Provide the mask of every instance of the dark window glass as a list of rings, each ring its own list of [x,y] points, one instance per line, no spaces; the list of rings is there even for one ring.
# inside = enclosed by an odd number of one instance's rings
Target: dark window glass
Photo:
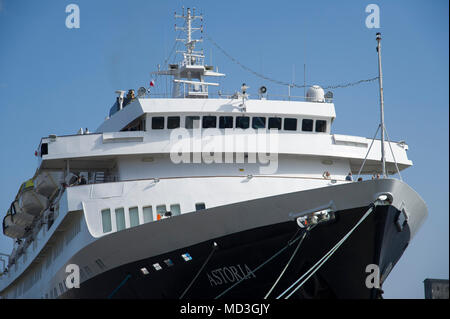
[[[302,131],[313,131],[313,120],[309,119],[303,119],[302,122]]]
[[[46,143],[42,143],[41,146],[41,156],[43,155],[47,155],[48,153],[48,144]]]
[[[189,129],[198,128],[199,128],[200,121],[200,117],[198,116],[186,116],[185,123],[185,128]]]
[[[251,118],[242,116],[243,117],[236,117],[236,128],[248,129],[249,127],[249,123],[250,119]]]
[[[285,118],[284,121],[284,130],[288,130],[295,131],[297,128],[297,119],[293,118]]]
[[[268,128],[271,129],[276,129],[280,130],[281,128],[281,118],[269,118]]]
[[[196,210],[204,210],[206,208],[205,203],[197,203],[195,204]]]
[[[164,117],[153,117],[152,120],[152,129],[163,129],[164,127]]]
[[[220,129],[229,128],[233,128],[233,117],[231,116],[223,116],[219,117],[219,127]]]
[[[177,117],[173,117],[169,116],[167,120],[167,127],[168,129],[172,129],[179,128],[180,126],[180,117],[176,116]]]
[[[327,124],[325,120],[316,120],[316,126],[315,131],[318,132],[326,132],[326,124]]]
[[[217,118],[214,116],[203,116],[202,121],[202,127],[205,128],[216,128],[217,124]]]
[[[266,118],[264,117],[253,117],[252,120],[252,128],[254,129],[265,128],[266,126]]]

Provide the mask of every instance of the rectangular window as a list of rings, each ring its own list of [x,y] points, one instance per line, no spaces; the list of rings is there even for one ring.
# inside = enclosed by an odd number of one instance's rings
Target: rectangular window
[[[152,117],[152,129],[164,129],[164,117]]]
[[[195,207],[197,211],[199,210],[203,210],[207,208],[206,207],[205,203],[197,203],[196,202]]]
[[[255,129],[265,128],[266,126],[266,118],[264,117],[253,117],[252,120],[252,128]]]
[[[199,128],[200,126],[200,117],[198,116],[186,116],[185,121],[185,128],[188,129]]]
[[[165,217],[166,209],[166,205],[159,205],[156,207],[157,219],[160,220],[164,215]]]
[[[247,129],[249,128],[249,124],[250,118],[248,117],[242,116],[238,116],[240,117],[236,117],[236,128]]]
[[[202,121],[202,128],[216,128],[217,126],[217,118],[214,116],[203,116]]]
[[[116,219],[116,223],[117,231],[119,231],[125,229],[125,221],[124,208],[118,208],[116,209],[115,210]]]
[[[143,213],[144,223],[147,223],[153,221],[153,219],[152,206],[146,206],[148,207],[143,207]]]
[[[313,131],[313,120],[311,119],[303,119],[302,122],[302,131],[306,131],[311,132]]]
[[[296,131],[297,129],[297,119],[295,118],[285,118],[284,121],[284,130]]]
[[[129,208],[130,226],[130,227],[134,227],[139,225],[139,218],[138,207],[131,207],[133,208]]]
[[[102,217],[103,233],[107,233],[111,231],[112,229],[111,216],[110,209],[105,209],[101,211]]]
[[[178,204],[173,204],[171,205],[170,206],[170,210],[172,214],[172,216],[176,216],[181,214],[180,205]]]
[[[169,116],[167,119],[167,128],[170,129],[175,129],[180,127],[180,117],[176,116]]]
[[[268,127],[270,129],[276,129],[281,130],[281,118],[269,118]]]
[[[315,131],[318,132],[326,132],[326,126],[327,122],[324,120],[316,120],[316,124]]]
[[[231,116],[220,116],[219,119],[219,128],[222,129],[229,128],[233,128],[233,117]]]

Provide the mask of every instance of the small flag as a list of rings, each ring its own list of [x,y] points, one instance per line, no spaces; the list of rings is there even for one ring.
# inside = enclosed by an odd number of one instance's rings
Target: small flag
[[[155,85],[155,81],[153,80],[151,80],[150,83],[150,87],[153,87]]]

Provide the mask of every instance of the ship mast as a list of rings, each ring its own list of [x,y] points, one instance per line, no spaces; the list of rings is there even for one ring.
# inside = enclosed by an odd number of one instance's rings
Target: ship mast
[[[385,178],[386,176],[386,162],[385,158],[384,139],[385,141],[384,135],[385,131],[384,118],[384,110],[383,87],[382,75],[381,56],[381,33],[378,32],[376,35],[377,44],[378,62],[379,79],[380,99],[380,112],[381,120],[380,118],[381,134],[381,151],[382,173],[382,177]]]
[[[181,15],[174,14],[176,19],[184,19],[184,27],[175,26],[175,31],[183,31],[187,37],[175,40],[184,43],[185,47],[185,51],[175,51],[183,55],[183,60],[177,64],[170,64],[168,70],[154,72],[151,74],[164,75],[169,75],[173,76],[173,86],[172,97],[177,98],[183,97],[192,98],[208,98],[208,86],[218,86],[218,83],[206,82],[204,80],[206,76],[226,76],[224,74],[213,71],[213,66],[205,65],[205,57],[203,51],[195,51],[195,46],[197,42],[203,42],[203,39],[193,39],[193,33],[197,31],[203,32],[203,26],[196,27],[193,25],[196,19],[203,21],[203,15],[195,16],[195,7],[192,11],[188,7],[186,14],[183,7],[183,11]]]

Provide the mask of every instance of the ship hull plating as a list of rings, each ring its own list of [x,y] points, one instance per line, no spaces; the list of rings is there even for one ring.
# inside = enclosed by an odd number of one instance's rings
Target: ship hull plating
[[[236,298],[263,298],[272,286],[292,255],[298,243],[291,241],[303,234],[294,220],[248,230],[209,240],[169,252],[130,263],[109,270],[81,283],[80,288],[73,288],[64,293],[60,298],[170,298],[177,299],[181,297],[191,299]],[[378,206],[333,255],[291,298],[379,298],[380,289],[366,287],[366,279],[371,273],[366,271],[367,265],[373,264],[379,267],[381,280],[384,281],[389,272],[401,256],[408,245],[411,235],[408,225],[400,229],[397,224],[398,217],[401,212],[392,206]],[[309,232],[284,275],[268,298],[276,298],[321,258],[350,230],[367,211],[368,207],[360,207],[336,212],[336,219],[331,223],[318,226]],[[141,245],[155,245],[150,239],[148,243],[137,243]],[[275,255],[277,256],[258,269],[258,267]],[[218,245],[215,249],[214,242]]]

